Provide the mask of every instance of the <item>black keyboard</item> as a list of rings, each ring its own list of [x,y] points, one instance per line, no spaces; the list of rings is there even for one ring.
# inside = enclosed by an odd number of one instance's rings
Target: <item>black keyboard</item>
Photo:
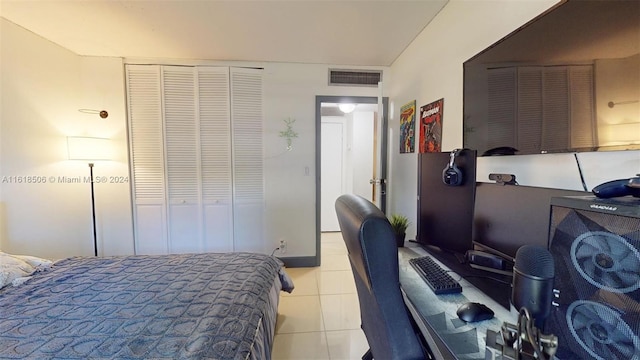
[[[455,280],[437,263],[429,256],[423,256],[425,257],[413,258],[408,261],[436,295],[444,294],[461,293],[462,289],[461,285]]]

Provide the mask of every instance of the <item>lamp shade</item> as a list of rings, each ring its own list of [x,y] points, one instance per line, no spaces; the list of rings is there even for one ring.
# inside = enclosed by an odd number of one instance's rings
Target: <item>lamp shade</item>
[[[67,137],[68,155],[69,160],[112,160],[111,141],[105,138],[85,137]]]

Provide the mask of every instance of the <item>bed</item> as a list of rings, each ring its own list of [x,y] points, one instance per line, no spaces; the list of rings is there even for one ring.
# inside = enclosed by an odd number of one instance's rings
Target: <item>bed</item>
[[[59,261],[42,271],[36,271],[21,284],[18,278],[0,290],[0,358],[73,359],[270,359],[275,329],[279,292],[293,290],[293,284],[284,271],[282,263],[276,257],[250,253],[195,254],[93,258],[71,258]]]

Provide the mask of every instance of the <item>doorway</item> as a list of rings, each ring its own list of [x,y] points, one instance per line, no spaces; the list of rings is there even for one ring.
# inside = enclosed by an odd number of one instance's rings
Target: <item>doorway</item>
[[[320,236],[322,232],[340,231],[334,209],[335,199],[342,194],[351,193],[359,195],[373,202],[384,211],[386,204],[386,194],[385,183],[386,175],[387,133],[386,135],[388,99],[383,97],[382,115],[378,113],[378,97],[318,96],[316,100],[316,243],[316,264],[320,266]],[[356,106],[350,111],[340,110],[339,104],[348,104]]]

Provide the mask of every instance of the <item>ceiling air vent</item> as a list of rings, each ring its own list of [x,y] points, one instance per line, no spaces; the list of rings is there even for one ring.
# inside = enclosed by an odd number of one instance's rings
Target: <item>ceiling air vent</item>
[[[382,71],[372,70],[345,70],[329,69],[329,85],[361,86],[377,87],[379,82],[382,80]]]

